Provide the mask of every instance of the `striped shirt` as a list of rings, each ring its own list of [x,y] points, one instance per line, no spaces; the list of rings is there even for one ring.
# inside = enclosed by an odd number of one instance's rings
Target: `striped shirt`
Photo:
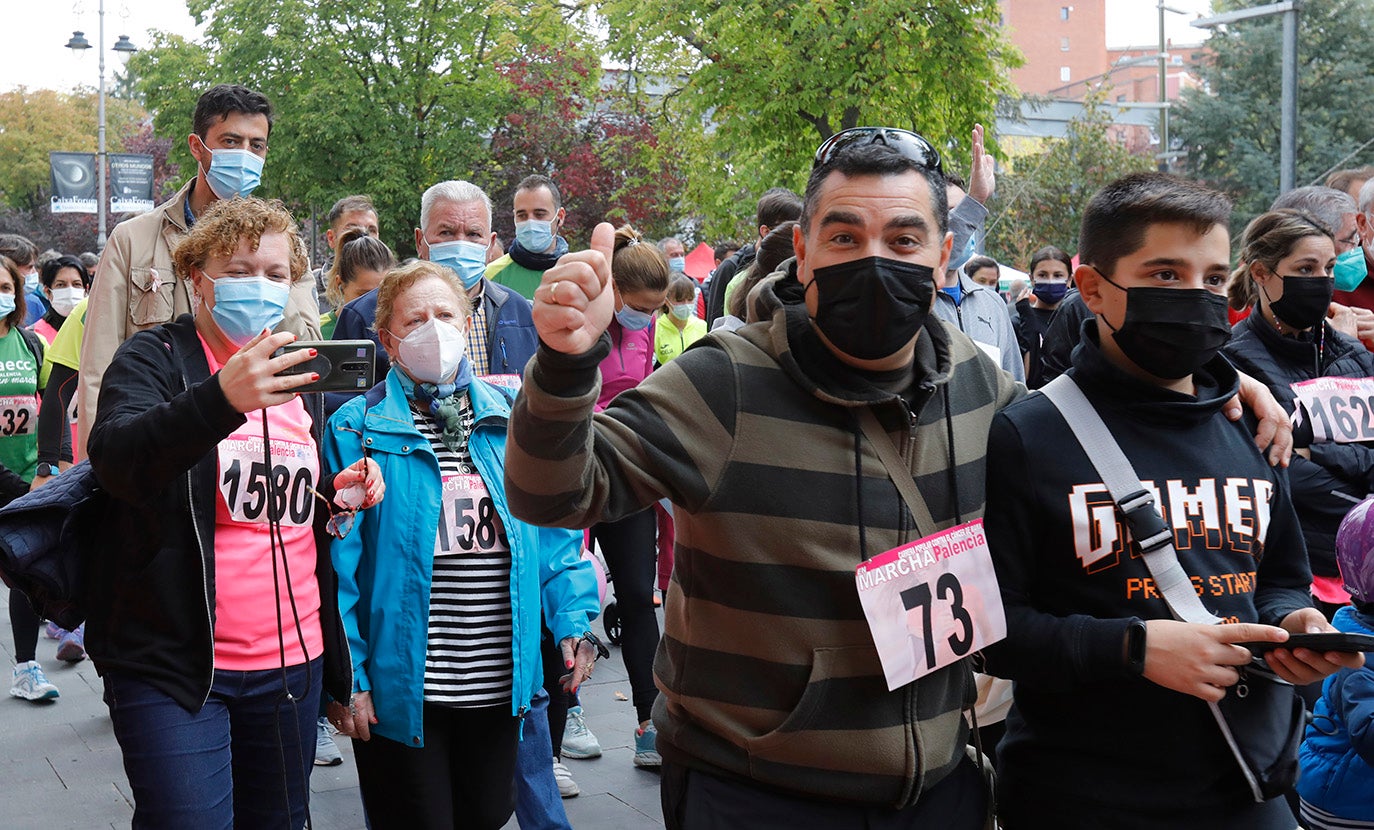
[[[508,541],[465,443],[458,453],[443,445],[438,427],[421,405],[411,405],[416,428],[429,442],[438,460],[444,484],[431,587],[424,683],[424,701],[456,707],[508,706],[512,693],[513,673],[510,581],[511,559]],[[463,424],[469,432],[474,418],[466,390],[460,390]]]

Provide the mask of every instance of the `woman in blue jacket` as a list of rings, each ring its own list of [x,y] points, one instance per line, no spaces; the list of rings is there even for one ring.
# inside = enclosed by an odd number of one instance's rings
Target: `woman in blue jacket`
[[[365,456],[377,461],[393,497],[357,515],[356,527],[331,549],[339,578],[340,607],[354,664],[354,692],[348,708],[333,706],[330,716],[343,733],[353,737],[364,804],[373,828],[500,828],[513,811],[513,783],[520,722],[542,680],[540,641],[541,610],[563,649],[570,690],[588,676],[596,653],[589,626],[598,609],[596,581],[590,564],[580,559],[581,536],[573,531],[532,527],[510,517],[504,492],[504,462],[510,401],[505,392],[473,377],[465,342],[471,314],[465,292],[452,272],[430,262],[419,262],[390,272],[377,292],[377,332],[393,362],[385,382],[343,406],[329,423],[324,447],[329,462],[347,464]]]

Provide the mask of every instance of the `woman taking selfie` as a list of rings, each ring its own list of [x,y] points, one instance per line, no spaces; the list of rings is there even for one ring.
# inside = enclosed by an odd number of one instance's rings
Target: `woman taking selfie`
[[[318,376],[278,374],[310,358],[310,349],[274,356],[295,335],[267,333],[280,322],[292,282],[306,277],[306,263],[294,221],[279,203],[250,198],[219,201],[202,216],[172,254],[179,279],[190,281],[199,300],[196,313],[136,334],[119,347],[105,377],[89,448],[92,469],[112,500],[105,518],[111,544],[89,563],[86,646],[105,683],[105,696],[135,802],[134,828],[299,828],[305,823],[321,684],[337,699],[346,699],[352,686],[329,549],[333,497],[366,508],[384,492],[376,466],[363,460],[332,476],[320,456],[321,397],[294,392]]]

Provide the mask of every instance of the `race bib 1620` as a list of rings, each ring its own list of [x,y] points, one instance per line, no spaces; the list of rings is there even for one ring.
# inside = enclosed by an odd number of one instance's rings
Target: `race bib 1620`
[[[1374,378],[1323,377],[1290,385],[1302,408],[1295,417],[1300,418],[1304,410],[1313,430],[1313,442],[1351,443],[1374,440]]]

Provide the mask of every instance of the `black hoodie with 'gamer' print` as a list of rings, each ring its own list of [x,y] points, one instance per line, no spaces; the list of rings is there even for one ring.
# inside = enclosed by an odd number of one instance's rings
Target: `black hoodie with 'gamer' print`
[[[1047,397],[1034,394],[1006,408],[993,420],[988,447],[986,528],[1006,607],[1009,638],[986,650],[988,671],[1015,681],[1015,702],[999,754],[999,799],[1009,830],[1026,827],[1291,830],[1295,821],[1282,799],[1256,805],[1204,701],[1157,685],[1129,671],[1125,646],[1130,621],[1172,619],[1087,454]],[[1229,621],[1276,624],[1291,611],[1309,605],[1310,573],[1285,474],[1264,462],[1245,426],[1227,421],[1220,409],[1238,388],[1237,372],[1222,358],[1215,358],[1194,376],[1197,396],[1181,394],[1138,380],[1109,363],[1099,348],[1095,323],[1087,323],[1070,374],[1093,403],[1173,528],[1179,559],[1209,611]]]

